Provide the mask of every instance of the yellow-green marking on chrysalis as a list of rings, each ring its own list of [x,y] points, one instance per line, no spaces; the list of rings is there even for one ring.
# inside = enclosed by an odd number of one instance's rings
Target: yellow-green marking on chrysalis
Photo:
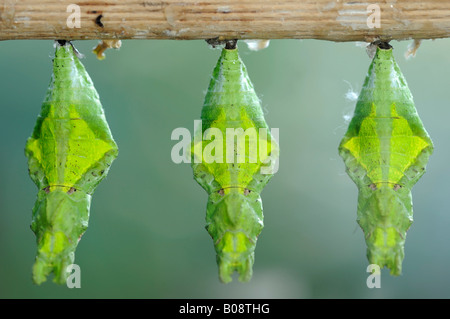
[[[69,43],[61,44],[57,43],[53,66],[52,78],[32,135],[27,141],[25,153],[28,158],[29,173],[39,190],[34,208],[31,227],[37,238],[37,253],[33,271],[33,281],[38,284],[43,283],[52,271],[55,275],[54,282],[64,284],[68,275],[67,267],[74,262],[74,255],[78,242],[88,226],[91,196],[99,182],[106,176],[111,164],[118,154],[117,146],[113,139],[98,95],[89,76]]]
[[[391,47],[387,48],[378,47],[367,75],[356,105],[354,115],[347,132],[339,146],[339,152],[347,167],[347,172],[359,189],[358,206],[358,222],[365,234],[369,262],[390,269],[392,276],[401,274],[406,234],[413,220],[411,189],[423,174],[429,157],[433,150],[433,144],[418,115],[406,81],[394,59]]]

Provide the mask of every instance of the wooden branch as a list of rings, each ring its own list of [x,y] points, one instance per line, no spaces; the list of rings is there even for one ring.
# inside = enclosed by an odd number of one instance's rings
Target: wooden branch
[[[213,0],[206,1],[188,0],[168,0],[164,1],[144,0],[0,0],[0,40],[26,39],[205,39],[218,37],[222,39],[316,39],[338,41],[362,41],[371,42],[375,40],[429,39],[450,37],[450,1],[442,0],[381,0],[374,2],[347,0]],[[377,5],[379,9],[379,27],[369,27],[368,19],[375,23],[373,14],[377,11],[370,11],[369,4]],[[76,25],[76,8],[80,9],[80,28],[70,26]],[[73,3],[78,6],[67,7]]]

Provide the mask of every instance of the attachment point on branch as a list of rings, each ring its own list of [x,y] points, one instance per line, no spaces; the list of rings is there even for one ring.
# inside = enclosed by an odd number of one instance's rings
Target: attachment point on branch
[[[215,37],[217,38],[208,39],[204,40],[213,48],[215,48],[219,46],[225,46],[225,49],[232,50],[236,49],[238,39],[229,39],[225,40],[220,37]]]
[[[378,40],[371,43],[371,45],[377,46],[379,48],[384,50],[388,50],[393,48],[389,43],[389,41],[386,41]]]
[[[55,43],[57,43],[57,45],[62,46],[70,45],[72,48],[76,56],[81,59],[82,57],[83,59],[84,55],[78,51],[74,45],[73,45],[72,41],[68,40],[55,40]]]
[[[236,49],[238,39],[237,41],[237,39],[233,39],[231,40],[227,40],[225,45],[225,49],[232,50]]]
[[[68,43],[70,43],[70,41],[66,40],[56,40],[56,41],[60,46],[64,46]]]
[[[383,50],[388,50],[393,48],[389,43],[389,41],[375,40],[377,41],[372,42],[366,47],[366,51],[369,57],[372,59],[374,58],[377,48],[379,48]]]

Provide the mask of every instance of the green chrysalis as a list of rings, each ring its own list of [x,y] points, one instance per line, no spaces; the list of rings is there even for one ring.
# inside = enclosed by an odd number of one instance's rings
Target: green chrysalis
[[[31,228],[36,235],[37,243],[37,254],[33,269],[33,281],[38,284],[44,282],[50,273],[54,272],[54,282],[64,284],[68,275],[67,266],[73,263],[77,244],[88,225],[91,196],[99,182],[106,176],[111,164],[118,154],[117,146],[113,139],[98,95],[89,76],[77,56],[74,48],[69,42],[60,41],[56,42],[56,52],[53,61],[53,75],[32,135],[26,143],[25,153],[28,158],[29,173],[39,190],[33,211]]]
[[[426,165],[433,150],[433,144],[416,111],[411,93],[405,79],[393,57],[392,47],[385,42],[378,46],[357,102],[354,113],[347,132],[339,146],[339,153],[346,165],[348,174],[358,187],[359,191],[357,217],[358,222],[364,232],[367,246],[367,256],[370,263],[389,268],[392,275],[401,275],[406,233],[413,221],[413,209],[411,191],[413,186],[425,172]]]
[[[214,241],[220,280],[225,283],[229,282],[234,271],[239,272],[239,281],[247,281],[251,279],[256,241],[263,227],[263,213],[260,193],[273,174],[278,152],[278,145],[268,130],[260,104],[244,65],[238,54],[237,47],[224,48],[214,70],[201,112],[202,127],[196,131],[193,144],[192,166],[195,180],[206,190],[209,195],[207,207],[206,228]],[[235,136],[229,132],[241,132]]]

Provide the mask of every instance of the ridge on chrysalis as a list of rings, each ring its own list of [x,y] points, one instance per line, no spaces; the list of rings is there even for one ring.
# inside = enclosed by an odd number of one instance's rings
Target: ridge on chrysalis
[[[33,281],[37,284],[44,282],[50,273],[54,273],[53,282],[64,284],[68,275],[67,268],[74,262],[76,246],[88,225],[91,197],[96,187],[107,174],[112,163],[119,151],[109,129],[99,97],[87,72],[79,60],[76,50],[69,41],[55,41],[55,53],[52,77],[34,129],[26,144],[25,153],[28,159],[29,174],[39,190],[32,214],[31,228],[36,235],[37,253],[33,269]]]
[[[263,227],[263,213],[260,193],[273,174],[262,173],[261,169],[275,164],[273,160],[267,163],[266,159],[270,157],[276,158],[278,154],[278,145],[267,129],[267,136],[261,136],[259,128],[268,128],[264,118],[259,99],[248,76],[246,68],[239,56],[235,41],[227,41],[214,70],[208,90],[206,94],[201,114],[202,126],[195,134],[201,138],[194,138],[192,145],[192,166],[195,180],[206,190],[209,196],[207,205],[206,228],[213,240],[217,256],[220,280],[225,283],[231,282],[233,272],[238,272],[240,281],[248,281],[252,276],[255,251],[257,239]],[[207,161],[204,150],[215,140],[203,140],[204,133],[214,129],[220,131],[225,140],[223,144],[223,154],[226,154],[226,144],[232,143],[237,154],[245,154],[247,160],[243,163],[224,160],[220,163]],[[235,140],[228,140],[226,130],[238,128],[244,130],[254,127],[256,134],[254,138],[267,140],[268,144],[266,152],[263,157],[252,163],[248,160],[250,156],[246,151],[250,149],[248,140],[240,146]],[[200,154],[196,154],[196,149],[200,149]],[[196,162],[195,157],[202,159]]]
[[[357,220],[364,233],[367,246],[367,256],[370,263],[389,268],[392,275],[401,275],[406,234],[413,221],[413,210],[411,189],[423,174],[429,157],[433,150],[433,144],[419,117],[406,81],[394,59],[392,46],[385,43],[379,43],[357,101],[353,116],[346,133],[339,146],[339,153],[345,162],[347,173],[357,186],[359,191],[357,214]]]

